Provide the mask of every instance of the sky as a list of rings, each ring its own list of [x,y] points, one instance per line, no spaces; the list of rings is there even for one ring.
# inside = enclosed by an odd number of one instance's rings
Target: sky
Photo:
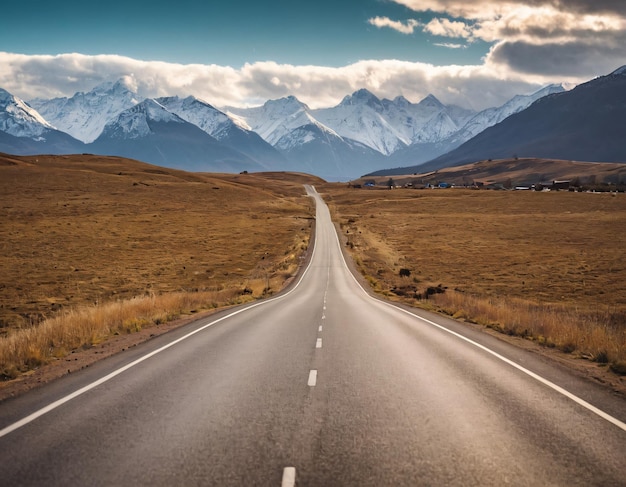
[[[432,93],[442,101],[477,110],[502,104],[515,95],[531,93],[550,83],[577,84],[610,72],[626,64],[626,0],[332,0],[179,0],[172,2],[137,0],[79,1],[9,0],[0,14],[0,87],[23,99],[68,96],[123,77],[132,80],[141,96],[193,95],[217,106],[252,106],[292,94],[313,108],[332,106],[356,90],[365,87],[383,99],[404,96],[415,103]]]

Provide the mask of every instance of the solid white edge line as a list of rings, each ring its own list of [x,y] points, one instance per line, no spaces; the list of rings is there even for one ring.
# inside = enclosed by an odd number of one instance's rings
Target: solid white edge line
[[[295,487],[296,471],[295,467],[285,467],[283,471],[282,481],[281,483],[281,487]]]
[[[316,386],[317,376],[317,370],[310,370],[308,381],[308,386],[312,387]]]
[[[312,253],[307,266],[294,286],[287,292],[278,296],[261,301],[252,304],[213,321],[167,344],[162,347],[147,354],[70,394],[40,409],[18,421],[11,424],[0,430],[0,438],[1,438],[79,396],[110,380],[120,374],[154,356],[220,322],[253,308],[267,304],[274,301],[282,299],[288,296],[297,289],[308,272],[314,259],[317,248],[317,239],[314,239]],[[312,197],[308,192],[307,196]]]
[[[364,294],[369,298],[420,320],[454,336],[482,350],[505,363],[513,367],[571,400],[609,422],[626,432],[626,424],[563,388],[509,359],[479,343],[432,321],[427,319],[384,300],[372,297],[362,286],[350,270],[344,256],[336,230],[334,233],[337,246],[342,260],[349,274]]]

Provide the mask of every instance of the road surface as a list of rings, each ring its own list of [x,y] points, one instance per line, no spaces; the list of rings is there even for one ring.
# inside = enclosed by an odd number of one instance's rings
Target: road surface
[[[0,404],[0,486],[95,486],[258,486],[577,485],[626,485],[626,401],[539,358],[446,318],[396,307],[368,296],[349,272],[326,207],[313,188],[306,188],[317,201],[316,239],[312,257],[298,283],[282,296],[220,313],[157,338],[48,385]]]

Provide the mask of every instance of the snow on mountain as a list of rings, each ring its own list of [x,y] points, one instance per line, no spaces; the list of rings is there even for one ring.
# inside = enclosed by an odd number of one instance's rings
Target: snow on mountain
[[[410,140],[399,130],[383,117],[384,107],[381,101],[368,90],[362,89],[353,94],[346,96],[337,107],[315,110],[313,114],[320,122],[334,130],[337,134],[360,142],[376,150],[385,155],[395,152],[399,148],[409,144]]]
[[[209,104],[198,99],[190,95],[184,99],[177,96],[167,97],[157,98],[156,101],[170,111],[188,122],[192,123],[219,140],[222,134],[230,128],[234,123],[227,115]]]
[[[402,125],[410,138],[410,144],[436,143],[448,137],[459,130],[476,112],[452,105],[444,105],[432,93],[416,104],[412,104],[405,100],[395,100],[395,104],[389,106],[387,118],[391,118],[394,113],[393,107],[396,112],[400,109],[399,113],[402,118]]]
[[[537,100],[548,95],[565,91],[562,85],[550,85],[530,95],[518,95],[499,107],[488,108],[476,114],[458,107],[449,106],[442,110],[438,108],[438,101],[432,97],[428,97],[417,105],[426,105],[420,112],[429,114],[426,108],[430,106],[430,112],[437,114],[426,121],[414,119],[415,135],[411,145],[392,154],[389,161],[391,167],[400,167],[424,163],[455,149],[465,142],[488,128],[497,124],[514,114],[524,110]]]
[[[102,134],[110,138],[125,139],[135,139],[147,136],[154,131],[150,124],[154,122],[176,123],[181,124],[185,121],[169,111],[153,99],[147,99],[142,102],[122,112],[114,119],[108,122],[103,129]]]
[[[280,138],[276,145],[293,165],[291,170],[293,170],[315,174],[329,181],[343,181],[352,179],[365,171],[380,167],[384,160],[384,156],[377,151],[356,141],[342,137],[320,124],[311,123],[297,128]]]
[[[317,125],[320,129],[333,132],[328,127],[324,127],[312,114],[308,106],[292,96],[275,100],[270,100],[260,107],[248,108],[238,108],[230,107],[226,109],[226,114],[236,116],[243,121],[254,131],[270,144],[275,146],[280,139],[294,130],[300,127],[311,124]]]
[[[141,99],[134,89],[132,79],[127,76],[114,83],[108,82],[99,85],[89,92],[79,92],[70,98],[57,98],[49,100],[36,99],[30,102],[41,114],[44,118],[57,128],[84,142],[91,142],[98,137],[107,123],[123,111],[137,104]]]
[[[40,138],[47,132],[54,129],[38,112],[19,98],[14,96],[5,90],[0,88],[0,130],[16,137]]]
[[[524,110],[539,99],[552,94],[564,92],[564,86],[555,84],[543,88],[535,93],[528,95],[517,95],[500,107],[489,108],[478,113],[472,118],[455,134],[447,141],[447,146],[450,150],[465,142],[490,127],[499,123],[510,116]]]
[[[30,105],[0,90],[0,131],[3,135],[2,147],[22,153],[38,150],[66,154],[68,150],[84,151],[79,143],[67,133],[89,144],[90,151],[132,156],[155,163],[162,159],[168,164],[192,166],[191,159],[204,161],[200,167],[241,168],[259,170],[290,170],[300,168],[327,175],[351,177],[360,175],[374,164],[396,166],[421,163],[454,149],[484,130],[527,108],[540,98],[564,91],[561,85],[552,85],[529,96],[517,96],[502,106],[477,113],[457,106],[444,104],[431,94],[416,104],[400,95],[392,100],[378,98],[365,88],[347,96],[335,107],[312,110],[293,96],[269,101],[260,107],[219,109],[192,96],[184,98],[173,96],[140,101],[132,77],[125,77],[113,83],[104,83],[85,93],[80,92],[69,98],[30,101]],[[626,66],[611,73],[613,77],[626,75]],[[131,151],[131,141],[139,141],[139,149]],[[55,145],[43,142],[54,134]],[[328,158],[328,165],[315,161]],[[41,143],[33,144],[38,136]]]
[[[142,102],[122,112],[113,120],[107,123],[100,136],[86,148],[92,153],[115,155],[132,158],[158,165],[192,171],[221,172],[240,172],[244,170],[259,171],[265,168],[244,154],[222,143],[195,125],[184,120],[170,111],[153,99],[147,99]]]
[[[474,112],[457,107],[444,105],[431,94],[416,105],[400,95],[393,100],[380,100],[368,90],[362,89],[347,97],[336,107],[316,110],[312,113],[316,118],[342,136],[356,140],[386,155],[390,154],[416,143],[437,142],[457,131]]]
[[[565,91],[560,87],[549,87],[531,96],[550,95],[541,97],[525,109],[517,112],[483,131],[457,148],[421,166],[419,170],[432,170],[485,159],[498,159],[516,157],[548,158],[584,161],[626,162],[626,125],[622,122],[626,117],[626,76],[612,73],[582,84],[569,91]],[[511,102],[520,102],[520,97],[515,97]]]
[[[211,105],[192,96],[182,99],[175,96],[171,97],[157,98],[156,101],[183,119],[197,126],[226,145],[231,147],[245,154],[263,165],[266,169],[273,170],[284,169],[288,166],[283,156],[273,147],[261,138],[257,133],[243,127],[248,125],[237,121]]]

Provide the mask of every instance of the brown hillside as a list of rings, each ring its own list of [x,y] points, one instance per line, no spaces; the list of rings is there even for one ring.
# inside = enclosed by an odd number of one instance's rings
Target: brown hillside
[[[153,293],[187,290],[227,289],[260,295],[268,284],[275,291],[297,266],[297,257],[308,241],[312,210],[302,186],[303,182],[318,183],[318,179],[304,175],[283,173],[228,175],[187,173],[120,158],[88,155],[19,157],[0,155],[0,287],[0,333],[35,323],[64,309]]]
[[[578,179],[581,184],[598,183],[626,184],[626,164],[614,163],[598,163],[532,158],[521,158],[517,159],[487,160],[464,165],[446,168],[432,172],[411,174],[402,176],[393,176],[394,181],[399,184],[410,182],[426,183],[445,182],[452,184],[469,186],[474,183],[493,184],[502,184],[508,181],[515,185],[528,185],[549,182],[556,180],[574,180]],[[383,183],[388,180],[389,176],[384,177],[368,178],[362,179],[374,179],[378,182]]]

